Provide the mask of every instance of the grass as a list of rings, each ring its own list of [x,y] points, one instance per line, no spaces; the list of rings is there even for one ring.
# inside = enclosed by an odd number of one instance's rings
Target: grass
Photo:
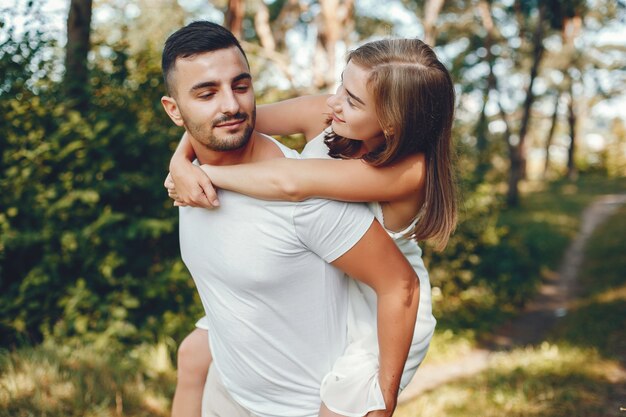
[[[618,384],[626,381],[613,376],[619,365],[614,361],[603,358],[593,350],[545,343],[540,346],[497,354],[488,370],[474,377],[447,384],[431,392],[422,395],[412,402],[400,406],[394,416],[401,417],[434,416],[459,417],[541,417],[566,417],[619,416],[619,406],[615,401],[618,395]]]
[[[518,208],[503,211],[500,217],[500,225],[510,228],[516,235],[534,248],[532,255],[541,266],[544,274],[554,273],[570,240],[575,236],[580,227],[581,212],[598,196],[613,193],[626,192],[626,178],[607,179],[602,177],[583,176],[577,182],[561,181],[550,183],[526,183],[525,192]]]
[[[626,243],[626,206],[592,236],[580,277],[580,298],[547,341],[537,346],[496,354],[488,369],[474,377],[449,383],[397,408],[396,417],[437,416],[456,417],[575,417],[626,416],[618,408],[626,406],[626,260],[623,254]],[[0,417],[73,417],[168,416],[175,383],[175,373],[165,346],[142,346],[129,352],[107,351],[88,347],[73,349],[48,342],[38,346],[11,351],[0,351]],[[626,180],[604,181],[585,177],[576,184],[559,183],[527,192],[521,208],[505,212],[500,221],[540,249],[535,254],[544,274],[555,271],[567,244],[579,228],[579,217],[582,210],[596,195],[626,190]],[[452,361],[472,349],[475,338],[470,330],[465,334],[445,330],[437,332],[427,361]]]
[[[626,206],[622,206],[610,219],[599,227],[588,242],[585,261],[579,274],[579,298],[552,338],[565,340],[575,345],[594,347],[605,356],[619,359],[626,368],[626,257],[624,253],[626,246]]]
[[[501,211],[498,220],[498,226],[509,230],[507,246],[512,250],[524,250],[526,256],[534,265],[538,275],[525,277],[528,282],[540,282],[556,274],[565,251],[569,243],[579,230],[582,211],[597,197],[601,195],[626,192],[626,178],[616,178],[610,179],[594,176],[581,176],[576,182],[560,181],[550,183],[540,182],[529,182],[524,184],[520,207]],[[433,300],[440,305],[436,307],[439,324],[426,361],[440,363],[462,355],[477,344],[485,332],[489,332],[500,324],[507,318],[515,314],[518,307],[511,308],[510,304],[488,302],[488,297],[480,295],[474,300],[458,300],[462,305],[458,308],[451,307],[451,300],[438,298],[435,293]],[[446,317],[447,314],[464,314],[466,309],[474,305],[471,315],[474,318],[461,329],[455,323],[456,317]],[[495,260],[505,263],[507,253],[503,253]],[[613,273],[618,274],[626,269],[617,265]],[[610,267],[606,267],[590,274],[605,273]],[[616,233],[608,239],[619,239]],[[592,242],[591,247],[598,246]],[[599,259],[605,259],[603,254]],[[514,293],[516,288],[510,289]]]
[[[55,346],[51,342],[31,348],[23,348],[17,351],[0,353],[0,417],[58,416],[75,417],[168,416],[175,380],[175,374],[164,346],[144,346],[130,352],[107,352],[86,346],[73,350],[65,346]]]
[[[456,417],[536,416],[541,417],[605,417],[626,415],[620,408],[626,408],[626,272],[626,258],[623,253],[626,246],[626,206],[622,206],[610,219],[596,230],[588,242],[584,261],[579,276],[579,297],[566,316],[556,327],[545,342],[539,345],[496,354],[488,369],[474,377],[452,382],[426,393],[398,408],[395,417],[439,416]],[[626,189],[622,180],[607,185],[588,180],[570,191],[565,184],[526,195],[523,210],[509,212],[506,220],[514,224],[519,221],[536,221],[549,230],[541,233],[541,226],[530,227],[523,232],[548,238],[546,251],[539,260],[549,268],[556,268],[566,244],[551,235],[573,236],[580,226],[576,217],[595,196]],[[468,349],[465,341],[460,350],[461,354]],[[447,346],[447,360],[454,360]],[[432,346],[437,349],[436,339]]]

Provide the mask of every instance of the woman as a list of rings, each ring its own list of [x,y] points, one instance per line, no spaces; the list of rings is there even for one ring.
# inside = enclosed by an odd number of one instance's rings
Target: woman
[[[428,46],[416,39],[395,39],[367,43],[349,54],[341,85],[335,95],[302,97],[258,108],[256,130],[271,135],[303,133],[308,142],[301,155],[306,159],[281,159],[252,164],[219,167],[202,166],[205,178],[190,163],[194,156],[185,136],[172,160],[171,168],[173,181],[166,181],[166,186],[176,205],[194,205],[193,190],[204,190],[205,197],[216,207],[219,203],[211,185],[264,199],[299,200],[314,197],[370,203],[370,208],[414,267],[420,279],[420,306],[412,344],[402,378],[401,389],[407,385],[425,356],[435,325],[431,310],[430,284],[416,240],[432,240],[438,249],[443,249],[456,224],[455,186],[451,156],[451,132],[454,104],[454,88],[449,73]],[[349,346],[322,382],[320,416],[374,416],[386,407],[376,378],[379,364],[376,324],[376,295],[369,287],[351,280],[348,331]],[[192,415],[181,407],[200,403],[203,379],[210,361],[206,331],[197,329],[182,344],[179,353],[179,384],[174,400],[173,415]]]

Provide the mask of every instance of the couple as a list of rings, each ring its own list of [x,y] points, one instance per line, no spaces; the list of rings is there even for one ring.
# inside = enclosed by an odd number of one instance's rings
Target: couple
[[[456,218],[450,147],[454,94],[449,74],[426,45],[416,40],[381,41],[364,45],[351,53],[336,95],[304,97],[259,108],[258,120],[248,61],[238,42],[228,30],[210,22],[195,22],[170,35],[163,51],[163,69],[168,95],[161,101],[172,121],[187,130],[171,164],[173,180],[166,181],[170,196],[180,205],[180,240],[182,257],[195,280],[206,314],[203,324],[184,341],[179,354],[179,383],[172,408],[175,415],[196,415],[203,384],[202,416],[390,416],[395,408],[398,392],[409,382],[426,353],[435,324],[430,305],[430,285],[415,238],[435,240],[442,248],[454,226]],[[301,156],[261,133],[273,134],[303,133],[309,142]],[[370,202],[367,206],[311,197]],[[222,189],[218,200],[210,182]],[[191,166],[189,159],[197,159],[203,167]],[[345,159],[330,161],[328,155]],[[209,210],[186,205],[213,207]]]

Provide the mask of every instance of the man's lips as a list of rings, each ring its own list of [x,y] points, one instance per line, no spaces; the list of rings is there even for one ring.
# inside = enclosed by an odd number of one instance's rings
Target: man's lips
[[[231,128],[229,127],[237,127],[242,124],[245,120],[246,119],[236,119],[238,120],[233,120],[226,122],[218,124],[214,127],[222,128],[221,127]]]

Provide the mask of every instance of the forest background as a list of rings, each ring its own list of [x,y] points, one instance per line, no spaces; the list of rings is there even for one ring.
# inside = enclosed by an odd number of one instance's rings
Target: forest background
[[[549,221],[532,226],[511,223],[511,215],[528,209],[526,195],[534,190],[578,189],[581,181],[623,191],[626,156],[626,2],[611,0],[455,0],[399,0],[382,3],[366,0],[235,0],[210,2],[195,0],[73,0],[69,1],[13,0],[0,6],[0,345],[4,351],[3,367],[10,365],[10,354],[38,347],[48,352],[86,352],[69,367],[81,368],[89,357],[98,357],[115,370],[109,377],[116,393],[129,373],[145,379],[162,372],[169,384],[177,345],[203,313],[193,283],[179,256],[176,213],[162,185],[171,155],[182,133],[167,117],[159,103],[164,90],[160,67],[161,48],[167,35],[192,20],[207,19],[224,24],[240,38],[250,60],[259,105],[303,94],[334,91],[344,64],[345,52],[368,40],[391,36],[419,36],[432,46],[451,72],[458,92],[454,133],[462,195],[460,224],[447,249],[439,254],[426,244],[425,255],[431,274],[440,341],[463,339],[471,344],[519,312],[557,265],[556,260],[574,231],[560,234],[558,213]],[[279,138],[296,149],[303,145],[302,137]],[[119,413],[119,398],[101,400]],[[150,368],[140,364],[148,358],[155,359]],[[168,408],[161,403],[150,410]]]

